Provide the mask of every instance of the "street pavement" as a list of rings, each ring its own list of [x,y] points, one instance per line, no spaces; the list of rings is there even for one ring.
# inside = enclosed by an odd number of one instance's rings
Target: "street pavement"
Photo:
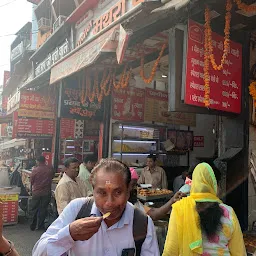
[[[28,222],[24,216],[19,216],[19,222],[17,225],[9,226],[4,226],[4,230],[3,231],[4,235],[7,239],[12,241],[15,245],[15,247],[21,256],[31,256],[32,254],[32,250],[35,244],[43,233],[42,231],[31,231],[29,227],[29,223]]]

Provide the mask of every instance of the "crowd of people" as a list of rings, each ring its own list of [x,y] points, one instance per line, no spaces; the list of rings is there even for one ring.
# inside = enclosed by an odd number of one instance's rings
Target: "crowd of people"
[[[34,247],[32,255],[37,256],[85,255],[124,256],[136,255],[147,256],[159,256],[160,252],[154,222],[164,217],[171,211],[167,236],[162,256],[230,255],[235,256],[242,256],[246,255],[242,232],[234,210],[230,207],[222,203],[218,196],[218,190],[219,172],[215,167],[205,163],[201,163],[193,170],[191,187],[188,194],[181,192],[189,173],[184,173],[175,179],[176,193],[166,204],[158,208],[149,208],[137,200],[137,184],[149,183],[156,188],[168,188],[167,178],[164,170],[156,165],[156,158],[150,155],[147,159],[147,166],[139,176],[134,169],[129,167],[121,161],[114,159],[103,159],[97,163],[97,159],[93,156],[88,156],[80,166],[77,158],[68,158],[65,163],[65,171],[56,188],[55,194],[59,216],[44,233]],[[49,198],[50,184],[53,173],[46,165],[42,156],[38,161],[37,167],[32,170],[33,202],[33,217],[31,225],[33,231],[36,227],[35,223],[39,223],[37,229],[42,229],[42,222],[45,217],[40,207],[47,203]],[[11,243],[1,236],[0,245],[0,252],[7,253],[11,250],[11,255],[18,255]],[[42,188],[38,183],[39,179],[44,183]]]

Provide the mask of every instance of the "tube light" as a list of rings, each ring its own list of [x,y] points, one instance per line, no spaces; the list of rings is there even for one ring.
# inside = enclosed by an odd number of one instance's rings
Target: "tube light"
[[[123,143],[144,143],[153,144],[157,142],[155,141],[150,141],[144,140],[146,141],[140,140],[136,141],[138,140],[123,140]],[[120,142],[121,144],[122,140],[114,140],[114,142]]]

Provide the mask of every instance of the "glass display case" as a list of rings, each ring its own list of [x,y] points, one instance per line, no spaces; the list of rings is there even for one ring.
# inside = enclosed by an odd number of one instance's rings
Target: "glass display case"
[[[125,162],[131,166],[144,166],[147,155],[152,154],[159,154],[164,152],[161,149],[161,142],[165,140],[166,136],[166,128],[162,127],[159,128],[153,127],[140,126],[136,125],[137,126],[122,124],[113,124],[112,139],[112,156]]]
[[[75,157],[80,161],[82,162],[85,156],[89,154],[97,154],[98,141],[88,139],[84,140],[86,139],[63,139],[65,140],[61,140],[61,146],[60,150],[61,154],[61,158],[62,162],[66,161],[64,160],[70,157]]]

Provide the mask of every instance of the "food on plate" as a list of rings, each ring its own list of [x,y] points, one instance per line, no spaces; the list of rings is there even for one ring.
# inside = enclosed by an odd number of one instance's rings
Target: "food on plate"
[[[138,191],[138,195],[143,196],[148,196],[146,197],[153,196],[168,195],[174,193],[170,190],[166,189],[140,189],[139,187]]]

